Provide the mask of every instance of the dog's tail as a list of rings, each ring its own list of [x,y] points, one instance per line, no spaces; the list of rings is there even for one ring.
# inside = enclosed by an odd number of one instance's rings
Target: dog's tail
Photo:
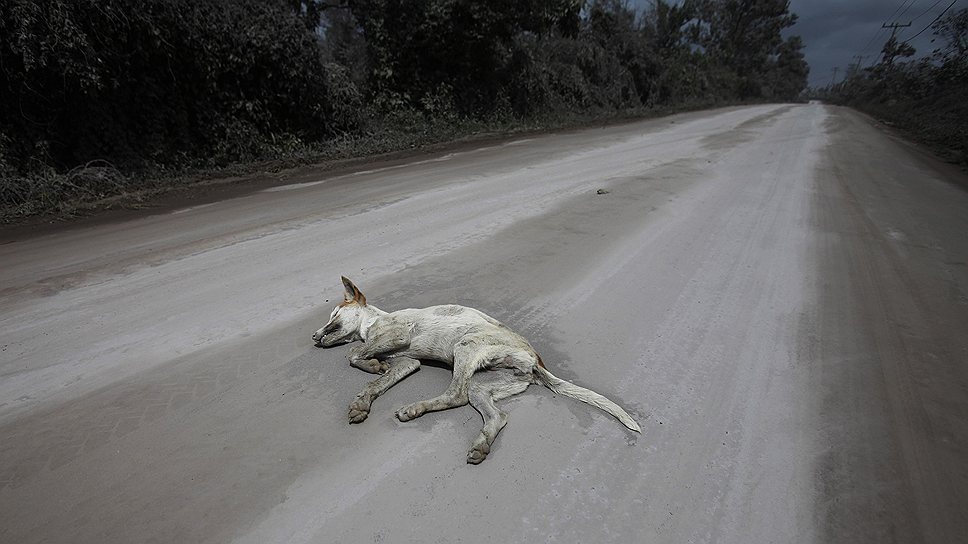
[[[555,376],[545,368],[543,364],[536,365],[534,373],[538,381],[556,393],[576,399],[596,407],[612,415],[630,430],[641,433],[641,428],[625,410],[604,396],[585,388],[576,385]]]

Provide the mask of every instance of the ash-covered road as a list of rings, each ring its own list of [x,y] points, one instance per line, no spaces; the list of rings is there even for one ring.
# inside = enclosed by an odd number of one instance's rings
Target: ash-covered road
[[[811,104],[744,107],[692,113],[619,126],[532,137],[284,185],[213,204],[37,236],[0,235],[0,542],[420,542],[957,542],[968,534],[968,181],[850,110]],[[395,408],[440,393],[451,380],[448,370],[426,366],[378,400],[363,425],[346,424],[346,407],[370,376],[347,366],[344,348],[316,350],[310,337],[342,295],[339,275],[349,276],[383,310],[456,302],[481,309],[527,336],[554,373],[615,399],[639,420],[644,434],[635,436],[606,414],[537,386],[501,404],[511,419],[482,466],[467,466],[464,454],[480,428],[480,417],[469,406],[401,423],[392,418]]]

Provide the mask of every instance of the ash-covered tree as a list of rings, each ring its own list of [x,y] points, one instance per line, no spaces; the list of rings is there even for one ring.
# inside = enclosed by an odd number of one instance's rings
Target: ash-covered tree
[[[25,169],[37,163],[67,169],[94,159],[106,159],[119,166],[168,163],[200,158],[247,159],[260,155],[275,139],[320,137],[333,130],[324,72],[315,37],[282,2],[201,0],[10,0],[0,3],[0,72],[0,131],[10,136],[6,159]]]
[[[478,114],[492,110],[506,82],[506,65],[514,38],[524,31],[538,36],[557,29],[572,29],[583,2],[572,0],[428,0],[419,3],[402,0],[348,0],[348,4],[364,33],[369,53],[370,74],[369,87],[378,105],[391,110],[402,106],[415,107],[450,100],[459,113]]]
[[[625,105],[652,104],[655,90],[655,82],[659,69],[655,56],[650,53],[650,49],[636,12],[624,0],[594,0],[588,9],[587,26],[591,41],[603,49],[608,59],[616,61],[622,73],[609,73],[604,76],[615,81],[620,86],[621,102]]]
[[[945,15],[931,26],[938,45],[932,56],[914,60],[906,60],[915,53],[911,46],[892,37],[884,44],[882,60],[870,68],[852,71],[846,81],[832,90],[826,99],[854,107],[886,120],[918,139],[934,147],[942,155],[955,162],[968,164],[968,101],[966,94],[968,81],[968,8]]]
[[[695,39],[703,49],[714,67],[719,69],[715,83],[724,86],[734,95],[744,99],[766,97],[771,94],[768,73],[781,52],[781,47],[784,43],[781,32],[796,22],[797,16],[789,11],[789,0],[686,0],[685,4],[695,9],[697,17],[691,28]],[[787,45],[786,60],[793,60],[788,53],[799,43],[792,42]]]
[[[702,50],[697,47],[695,29],[693,25],[697,15],[698,8],[695,2],[687,2],[680,4],[672,3],[665,0],[656,0],[649,11],[645,13],[642,32],[648,54],[652,56],[656,72],[652,84],[653,88],[650,98],[650,104],[678,104],[704,100],[708,92],[705,75],[707,62]]]
[[[882,57],[881,62],[888,66],[892,66],[898,57],[905,58],[912,57],[916,52],[915,48],[905,42],[899,42],[896,37],[892,35],[885,44],[882,49]]]
[[[935,51],[935,55],[943,62],[953,61],[964,62],[968,61],[968,7],[947,15],[932,25],[933,33],[943,41]]]
[[[775,99],[788,100],[794,100],[806,89],[809,72],[809,67],[804,56],[802,39],[798,36],[790,36],[778,48],[776,54],[769,59],[766,70],[768,89],[768,96]]]

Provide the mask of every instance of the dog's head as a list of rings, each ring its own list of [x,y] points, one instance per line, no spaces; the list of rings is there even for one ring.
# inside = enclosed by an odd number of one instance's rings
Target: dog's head
[[[332,347],[363,339],[360,332],[363,321],[366,307],[366,299],[362,292],[346,277],[341,277],[345,289],[344,300],[332,312],[328,323],[314,333],[313,339],[317,347]]]

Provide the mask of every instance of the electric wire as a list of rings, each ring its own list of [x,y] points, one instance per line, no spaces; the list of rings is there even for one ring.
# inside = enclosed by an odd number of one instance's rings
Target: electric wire
[[[937,0],[933,5],[926,9],[919,15],[913,19],[912,18],[912,22],[919,20],[919,19],[932,10],[944,1],[945,0]]]
[[[898,18],[902,17],[910,8],[914,6],[917,0],[913,0],[907,7],[896,16]]]
[[[872,44],[876,41],[878,37],[886,31],[886,29],[882,27],[877,29],[875,33],[869,40],[866,44],[861,51],[861,56],[867,56],[866,54]],[[903,0],[889,17],[887,17],[888,20],[893,19],[908,2],[910,0]]]
[[[926,26],[913,36],[909,38],[903,42],[901,42],[905,44],[912,40],[921,34],[930,27],[942,17],[958,0],[954,0]]]

